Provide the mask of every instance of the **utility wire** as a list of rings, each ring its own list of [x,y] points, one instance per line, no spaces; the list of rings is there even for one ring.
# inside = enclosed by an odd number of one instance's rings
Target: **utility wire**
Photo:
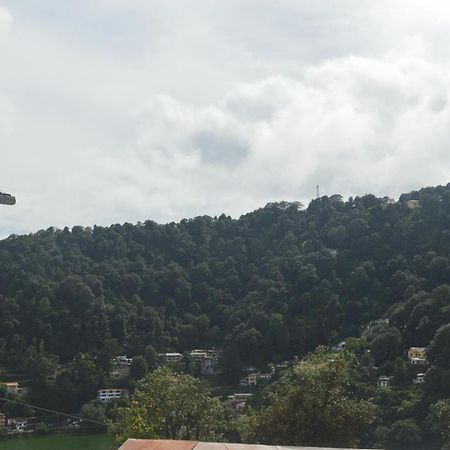
[[[0,401],[1,400],[12,403],[18,404],[18,405],[31,407],[31,408],[40,410],[72,418],[86,422],[90,422],[99,425],[106,426],[106,424],[104,423],[89,419],[81,418],[77,416],[48,409],[29,404],[9,399],[2,397],[0,397]]]

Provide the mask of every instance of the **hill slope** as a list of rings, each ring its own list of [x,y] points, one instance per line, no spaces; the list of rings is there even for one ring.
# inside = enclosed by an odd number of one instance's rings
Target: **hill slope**
[[[398,202],[369,195],[345,201],[338,195],[313,200],[305,210],[299,203],[274,203],[234,220],[224,215],[217,218],[203,217],[162,225],[150,222],[89,228],[52,229],[25,236],[12,236],[0,243],[0,364],[3,368],[32,374],[32,379],[42,384],[46,374],[58,359],[63,364],[70,363],[76,355],[80,366],[80,353],[89,353],[94,358],[97,377],[83,387],[84,391],[66,388],[70,380],[61,383],[65,390],[54,398],[65,398],[64,407],[75,408],[92,397],[107,371],[111,357],[123,352],[131,356],[151,351],[182,351],[198,347],[224,347],[226,372],[230,382],[238,378],[241,364],[258,366],[304,354],[321,344],[331,345],[349,336],[360,336],[364,325],[382,318],[390,320],[365,331],[363,344],[371,350],[374,363],[388,374],[395,372],[398,380],[407,371],[397,360],[409,346],[428,346],[441,326],[450,323],[450,188],[449,184],[403,195]],[[450,395],[450,387],[441,372],[434,384],[429,401]],[[55,405],[48,396],[39,396],[35,390],[35,400]],[[445,353],[441,346],[436,357]]]

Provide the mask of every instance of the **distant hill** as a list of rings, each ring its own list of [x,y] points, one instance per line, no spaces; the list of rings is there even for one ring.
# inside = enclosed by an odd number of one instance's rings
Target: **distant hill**
[[[262,365],[304,355],[320,344],[332,345],[351,336],[364,337],[375,358],[375,366],[386,366],[386,373],[395,371],[395,361],[410,346],[428,346],[441,326],[450,323],[450,184],[403,194],[398,202],[369,195],[345,200],[339,195],[315,199],[305,208],[299,203],[271,203],[236,220],[224,215],[214,218],[206,216],[163,225],[150,221],[106,227],[50,229],[24,236],[12,236],[0,242],[0,364],[5,369],[30,371],[30,361],[38,346],[49,360],[68,363],[79,353],[91,353],[98,370],[105,370],[113,354],[142,355],[150,346],[158,352],[207,347],[223,348],[229,381],[235,380],[242,365]],[[434,397],[450,396],[450,383],[443,384]]]
[[[199,346],[237,345],[241,360],[251,364],[282,359],[307,352],[319,344],[331,344],[349,335],[358,335],[362,324],[395,312],[396,320],[407,321],[407,302],[419,292],[429,293],[450,281],[450,184],[402,195],[397,203],[370,194],[345,201],[338,195],[313,200],[305,210],[299,203],[273,203],[235,220],[223,215],[217,218],[205,216],[161,226],[151,221],[106,227],[51,229],[24,236],[13,236],[0,242],[0,337],[4,343],[0,356],[5,365],[19,362],[32,339],[43,340],[46,350],[68,361],[78,352],[101,352],[106,337],[113,338],[130,354],[141,353],[149,343],[159,350],[183,350]],[[434,318],[416,334],[414,323],[404,323],[406,344],[426,344],[438,326],[449,318]],[[399,310],[406,308],[401,320]],[[409,206],[408,200],[418,200]]]

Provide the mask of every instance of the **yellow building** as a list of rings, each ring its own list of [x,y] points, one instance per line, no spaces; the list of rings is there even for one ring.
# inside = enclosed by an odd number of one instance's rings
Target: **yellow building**
[[[426,348],[424,347],[410,347],[408,351],[408,358],[411,360],[415,359],[424,360],[426,359]]]

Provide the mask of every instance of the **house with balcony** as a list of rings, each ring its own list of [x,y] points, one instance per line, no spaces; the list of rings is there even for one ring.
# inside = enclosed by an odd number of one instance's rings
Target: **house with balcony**
[[[111,388],[107,389],[101,389],[97,391],[97,399],[102,402],[106,403],[117,400],[127,395],[128,393],[129,392],[125,389],[114,388]]]

